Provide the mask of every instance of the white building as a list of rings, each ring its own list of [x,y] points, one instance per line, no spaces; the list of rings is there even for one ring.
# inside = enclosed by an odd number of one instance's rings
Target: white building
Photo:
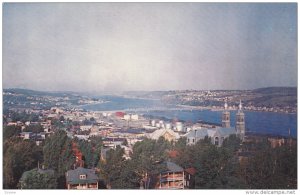
[[[139,116],[136,114],[132,114],[131,117],[132,120],[139,120]]]
[[[164,129],[159,129],[153,132],[154,133],[147,134],[147,136],[148,138],[157,140],[161,137],[162,137],[169,141],[175,141],[179,139],[180,137],[180,135],[172,130],[170,129],[166,129],[162,128]]]
[[[92,127],[92,125],[82,125],[81,127],[80,125],[80,130],[83,131],[87,131],[91,129]]]

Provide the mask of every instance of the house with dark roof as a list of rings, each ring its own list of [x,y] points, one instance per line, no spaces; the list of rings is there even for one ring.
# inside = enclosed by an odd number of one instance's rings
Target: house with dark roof
[[[92,169],[87,169],[82,167],[78,167],[78,168],[74,170],[70,170],[66,172],[65,177],[66,175],[66,185],[67,189],[98,189],[98,185],[99,179],[94,170]]]
[[[191,178],[192,180],[191,172],[185,171],[183,168],[173,162],[167,161],[163,163],[167,164],[166,165],[166,169],[159,174],[158,182],[156,183],[155,188],[160,189],[184,189],[191,188],[192,186],[190,180]]]

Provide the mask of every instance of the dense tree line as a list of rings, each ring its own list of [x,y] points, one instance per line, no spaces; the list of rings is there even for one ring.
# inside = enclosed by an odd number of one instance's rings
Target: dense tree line
[[[38,165],[38,161],[42,161],[42,151],[41,147],[36,146],[34,142],[26,140],[26,142],[20,138],[15,137],[11,137],[4,141],[3,146],[3,171],[4,189],[16,189],[19,181],[24,171],[27,171],[32,169]]]
[[[65,131],[61,130],[60,130],[56,132],[51,136],[46,138],[45,143],[43,149],[44,164],[47,169],[52,169],[55,171],[57,180],[59,184],[58,188],[63,188],[65,187],[64,176],[65,172],[73,167],[75,163],[75,157],[73,153],[72,143],[72,139],[68,137]]]
[[[10,126],[4,126],[3,129],[3,141],[4,141],[14,136],[18,136],[21,132],[21,127],[19,126],[14,125]]]
[[[74,139],[69,138],[64,130],[59,130],[46,139],[43,147],[36,146],[34,142],[28,141],[24,141],[14,135],[20,130],[13,126],[4,128],[4,145],[3,154],[4,162],[3,166],[4,180],[4,188],[11,189],[17,188],[17,184],[23,172],[31,170],[37,167],[38,162],[43,163],[47,169],[53,170],[55,179],[42,176],[34,172],[29,176],[29,181],[41,180],[40,184],[32,185],[33,188],[43,187],[47,184],[48,188],[55,186],[58,188],[65,188],[65,172],[70,169],[74,169],[75,159],[73,148],[74,143],[83,155],[85,168],[92,168],[97,167],[99,171],[99,177],[109,188],[116,189],[121,189],[154,188],[156,181],[157,175],[166,168],[163,162],[168,161],[172,161],[185,169],[192,167],[196,169],[195,178],[195,188],[200,189],[290,189],[297,188],[297,151],[296,144],[289,144],[289,142],[279,147],[272,148],[268,140],[265,139],[259,142],[248,142],[242,143],[238,137],[234,136],[224,139],[223,146],[219,147],[212,144],[209,137],[199,141],[194,145],[187,145],[186,138],[181,138],[176,142],[169,142],[162,138],[157,140],[145,139],[135,144],[130,155],[131,159],[126,159],[124,149],[118,146],[114,149],[110,149],[106,154],[105,160],[100,160],[101,149],[103,145],[101,137],[91,137],[89,141]],[[247,151],[247,156],[240,155],[240,151]],[[177,151],[175,156],[170,156],[170,151]],[[242,156],[244,160],[239,159]]]
[[[39,120],[39,115],[35,113],[28,113],[24,111],[22,112],[18,112],[11,111],[7,112],[7,113],[13,122],[15,122],[20,121],[24,123],[28,121],[34,122],[38,122]]]
[[[280,147],[272,148],[268,140],[266,139],[258,143],[246,143],[242,144],[239,138],[234,135],[225,139],[222,147],[218,147],[212,144],[209,138],[198,141],[195,145],[187,146],[185,138],[180,138],[177,142],[173,144],[167,141],[162,138],[157,141],[146,139],[141,142],[136,143],[133,147],[133,152],[130,160],[123,159],[124,151],[122,148],[111,149],[107,154],[106,161],[100,161],[99,166],[100,174],[109,187],[114,188],[139,188],[141,185],[144,188],[153,188],[155,183],[155,176],[163,169],[161,161],[171,160],[185,169],[191,167],[196,168],[195,181],[195,188],[198,189],[289,189],[297,188],[297,155],[296,146],[287,144]],[[251,144],[251,151],[247,157],[246,163],[241,163],[239,151],[245,150]],[[171,150],[175,150],[177,155],[171,158],[166,153]]]
[[[248,162],[240,167],[240,174],[247,184],[247,188],[258,189],[297,189],[297,144],[292,144],[286,143],[282,146],[273,148],[271,146],[267,140],[263,140],[262,142],[254,145],[256,151],[249,158]]]
[[[156,175],[165,169],[165,165],[161,163],[168,159],[167,152],[171,147],[171,143],[167,141],[162,138],[158,140],[145,139],[141,142],[137,142],[133,147],[133,151],[130,160],[125,160],[124,156],[124,149],[118,147],[114,150],[112,149],[108,151],[106,160],[99,163],[98,167],[100,170],[100,176],[102,176],[105,182],[113,189],[126,188],[132,189],[141,187],[144,188],[153,188],[156,181]]]

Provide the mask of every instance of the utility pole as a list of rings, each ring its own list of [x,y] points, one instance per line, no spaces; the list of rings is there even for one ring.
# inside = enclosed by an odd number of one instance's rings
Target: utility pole
[[[292,142],[291,138],[290,127],[288,131],[289,131],[289,147],[291,153],[291,148]]]

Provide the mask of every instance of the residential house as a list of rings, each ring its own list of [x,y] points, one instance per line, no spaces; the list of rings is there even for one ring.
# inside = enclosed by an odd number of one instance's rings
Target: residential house
[[[78,167],[78,168],[74,170],[70,170],[66,172],[65,177],[66,175],[66,185],[67,189],[87,189],[89,190],[94,189],[98,189],[98,185],[99,179],[98,177],[93,169],[87,169],[82,167]]]
[[[184,180],[186,188],[193,189],[195,189],[195,179],[196,169],[192,167],[185,169],[185,182]]]
[[[185,171],[183,168],[176,164],[172,162],[168,161],[165,162],[166,167],[165,171],[161,172],[158,177],[158,181],[155,186],[156,189],[185,189],[192,188],[193,186],[193,182],[191,182],[193,177],[194,172],[191,170]]]

